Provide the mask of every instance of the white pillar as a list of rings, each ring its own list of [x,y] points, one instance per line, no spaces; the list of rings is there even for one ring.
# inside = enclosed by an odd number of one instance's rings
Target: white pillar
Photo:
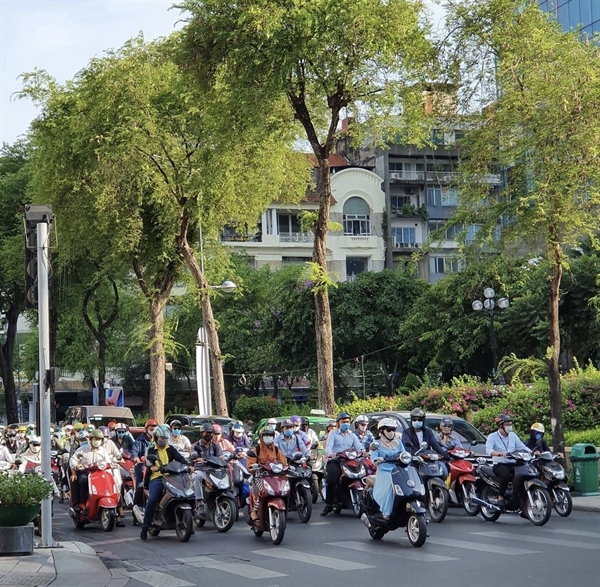
[[[277,220],[277,208],[276,210],[275,208],[271,210],[271,218],[272,222],[273,232],[274,236],[279,234]]]
[[[198,407],[200,415],[210,415],[212,412],[212,402],[210,382],[210,370],[208,346],[206,333],[204,327],[200,327],[198,330],[196,346],[196,371],[197,383]]]

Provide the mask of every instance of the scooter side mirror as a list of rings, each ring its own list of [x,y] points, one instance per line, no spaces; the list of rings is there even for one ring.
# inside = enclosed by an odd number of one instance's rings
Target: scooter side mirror
[[[380,446],[379,442],[374,441],[372,442],[371,442],[369,446],[369,450],[374,451],[378,450]]]
[[[254,450],[251,449],[247,451],[247,456],[250,457],[255,457],[257,456]]]
[[[478,441],[476,440],[472,440],[474,441],[471,441],[470,445],[472,446],[476,446],[478,443]]]
[[[311,444],[311,449],[313,450],[318,448],[318,444],[320,444],[316,441]]]
[[[153,464],[158,460],[158,456],[156,455],[148,455],[147,458],[148,462],[152,463]]]
[[[420,445],[420,449],[423,450],[428,448],[428,444],[426,442],[422,442]]]

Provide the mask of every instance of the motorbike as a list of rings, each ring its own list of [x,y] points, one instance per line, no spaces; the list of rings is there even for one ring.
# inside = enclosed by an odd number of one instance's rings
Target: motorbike
[[[323,454],[318,449],[318,443],[314,442],[311,448],[310,465],[312,473],[311,484],[312,502],[313,504],[317,502],[320,495],[323,500],[325,499],[325,486],[324,482],[325,476],[325,464]]]
[[[294,453],[288,463],[288,469],[287,474],[290,485],[290,493],[289,508],[298,512],[299,519],[302,523],[306,523],[310,520],[312,512],[312,500],[310,479],[312,478],[312,472],[306,458],[299,453]]]
[[[418,460],[420,474],[426,489],[426,502],[430,517],[433,522],[440,523],[445,519],[449,504],[449,494],[445,484],[445,471],[440,462],[442,457],[434,451],[428,449],[427,443],[422,443],[420,448],[415,454]]]
[[[69,508],[69,514],[77,528],[82,528],[88,524],[99,521],[103,530],[108,532],[113,530],[117,516],[118,492],[114,477],[112,473],[112,465],[104,460],[100,460],[92,464],[85,466],[80,466],[79,471],[88,471],[88,499],[83,509],[76,509],[73,503]]]
[[[367,471],[364,461],[364,457],[352,449],[339,453],[336,458],[340,459],[341,471],[341,475],[338,484],[337,493],[334,498],[333,509],[335,513],[340,513],[343,508],[351,509],[356,517],[360,518],[362,511],[362,494],[364,490],[364,485],[361,480],[367,476]]]
[[[476,495],[476,487],[475,467],[471,459],[473,455],[472,451],[467,450],[460,448],[453,448],[447,452],[450,473],[448,477],[447,484],[450,505],[463,507],[469,516],[477,516],[480,511],[480,505],[474,502],[473,499]]]
[[[125,451],[121,450],[122,459],[119,463],[119,469],[122,481],[121,488],[120,503],[122,507],[132,508],[133,506],[135,491],[133,473],[134,464],[129,453]]]
[[[258,487],[258,518],[254,521],[248,515],[248,522],[256,537],[261,537],[265,531],[269,531],[270,539],[274,545],[280,544],[284,537],[286,525],[286,513],[288,509],[288,505],[290,490],[290,483],[287,477],[287,466],[279,462],[270,461],[264,464],[256,464],[251,467],[255,483]],[[249,456],[253,455],[249,452]]]
[[[42,476],[42,468],[39,460],[31,460],[21,455],[19,458],[25,460],[25,466],[22,470],[23,474],[27,475],[32,474],[36,474]],[[51,514],[53,517],[54,509],[54,497],[60,493],[56,484],[53,470],[52,475],[52,480],[53,490],[51,496]],[[37,536],[41,536],[41,509],[33,520],[34,526],[34,532]]]
[[[195,502],[195,495],[192,478],[189,472],[189,467],[177,461],[171,461],[167,465],[161,466],[160,470],[163,474],[164,493],[155,511],[151,527],[147,530],[149,535],[155,537],[159,535],[162,530],[170,530],[175,529],[178,540],[182,542],[187,542],[193,532],[193,509]],[[137,506],[133,508],[133,512],[138,522],[142,525],[144,516],[144,509]],[[148,461],[156,464],[157,457]]]
[[[408,451],[404,451],[396,457],[383,460],[396,466],[391,472],[391,482],[394,492],[394,498],[392,512],[388,520],[381,515],[379,506],[373,496],[374,477],[370,476],[365,479],[367,487],[362,496],[362,505],[363,513],[361,518],[367,527],[371,538],[375,540],[381,540],[386,533],[404,527],[409,541],[415,547],[421,547],[425,542],[427,537],[425,497],[425,486],[418,471],[419,457],[413,457]],[[371,444],[371,450],[377,450],[378,446],[376,442]]]
[[[572,498],[569,487],[566,482],[566,474],[563,466],[559,463],[554,461],[559,457],[546,450],[540,454],[539,458],[533,460],[534,465],[540,474],[542,480],[547,486],[554,508],[560,517],[567,517],[571,514],[573,506]]]
[[[68,486],[65,485],[62,473],[62,455],[64,451],[51,450],[51,464],[53,484],[55,489],[55,493],[59,498],[59,503],[64,503],[64,499],[68,492]]]
[[[225,458],[210,456],[206,460],[201,469],[205,508],[205,513],[201,515],[198,511],[194,512],[195,523],[199,527],[203,527],[207,519],[211,518],[216,529],[220,532],[226,532],[231,529],[237,517],[237,490],[234,485],[228,462]]]
[[[482,517],[487,521],[496,521],[501,514],[510,512],[521,513],[523,517],[527,517],[534,525],[539,526],[545,525],[550,518],[552,510],[552,501],[545,483],[539,478],[540,474],[532,463],[533,457],[530,452],[522,452],[516,451],[506,456],[514,465],[514,476],[505,495],[505,503],[503,507],[498,505],[497,500],[499,485],[499,479],[494,475],[493,467],[481,464],[478,468],[479,479],[477,485],[477,497],[473,500],[480,505]]]

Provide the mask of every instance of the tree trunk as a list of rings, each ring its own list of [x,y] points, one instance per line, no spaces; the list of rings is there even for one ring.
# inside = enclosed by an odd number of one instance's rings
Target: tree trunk
[[[149,337],[151,342],[150,351],[150,384],[149,417],[158,420],[161,424],[164,420],[165,388],[165,369],[166,359],[164,349],[164,311],[166,298],[150,300],[149,305],[151,326],[149,332]]]
[[[315,290],[315,325],[317,360],[318,395],[319,407],[328,415],[333,415],[335,408],[333,365],[332,326],[328,292],[328,288],[324,284]],[[328,225],[329,221],[331,190],[329,164],[327,159],[321,159],[319,163],[319,177],[318,186],[320,203],[318,219],[314,229],[315,235],[313,253],[313,261],[319,265],[323,273],[327,274],[327,262],[326,258]]]
[[[99,405],[106,405],[106,393],[104,384],[106,380],[106,342],[104,339],[104,332],[98,341],[98,379]]]
[[[561,383],[559,365],[560,351],[559,303],[560,297],[560,288],[562,273],[562,252],[560,246],[556,243],[551,245],[549,252],[549,259],[551,263],[550,295],[549,308],[549,341],[550,353],[547,359],[549,382],[549,398],[551,418],[553,451],[558,452],[564,452]]]
[[[6,339],[4,343],[0,345],[0,374],[4,386],[5,404],[7,423],[15,423],[19,422],[17,403],[17,393],[14,380],[13,361],[17,327],[18,313],[17,305],[13,302],[6,315]]]
[[[216,415],[223,416],[228,416],[228,410],[225,389],[222,360],[217,329],[211,305],[209,291],[210,287],[195,257],[194,252],[187,240],[187,231],[190,221],[185,217],[182,223],[182,229],[177,239],[179,248],[200,291],[201,303],[203,318],[203,324],[206,331],[213,381],[213,397]]]

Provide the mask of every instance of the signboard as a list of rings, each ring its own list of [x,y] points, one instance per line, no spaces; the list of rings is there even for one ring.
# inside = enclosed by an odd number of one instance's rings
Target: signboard
[[[124,407],[124,395],[122,387],[111,387],[109,388],[105,388],[105,400],[104,405],[109,406],[120,407]],[[93,395],[93,405],[96,406],[100,405],[99,401],[99,397],[98,388],[94,387],[92,391]]]

